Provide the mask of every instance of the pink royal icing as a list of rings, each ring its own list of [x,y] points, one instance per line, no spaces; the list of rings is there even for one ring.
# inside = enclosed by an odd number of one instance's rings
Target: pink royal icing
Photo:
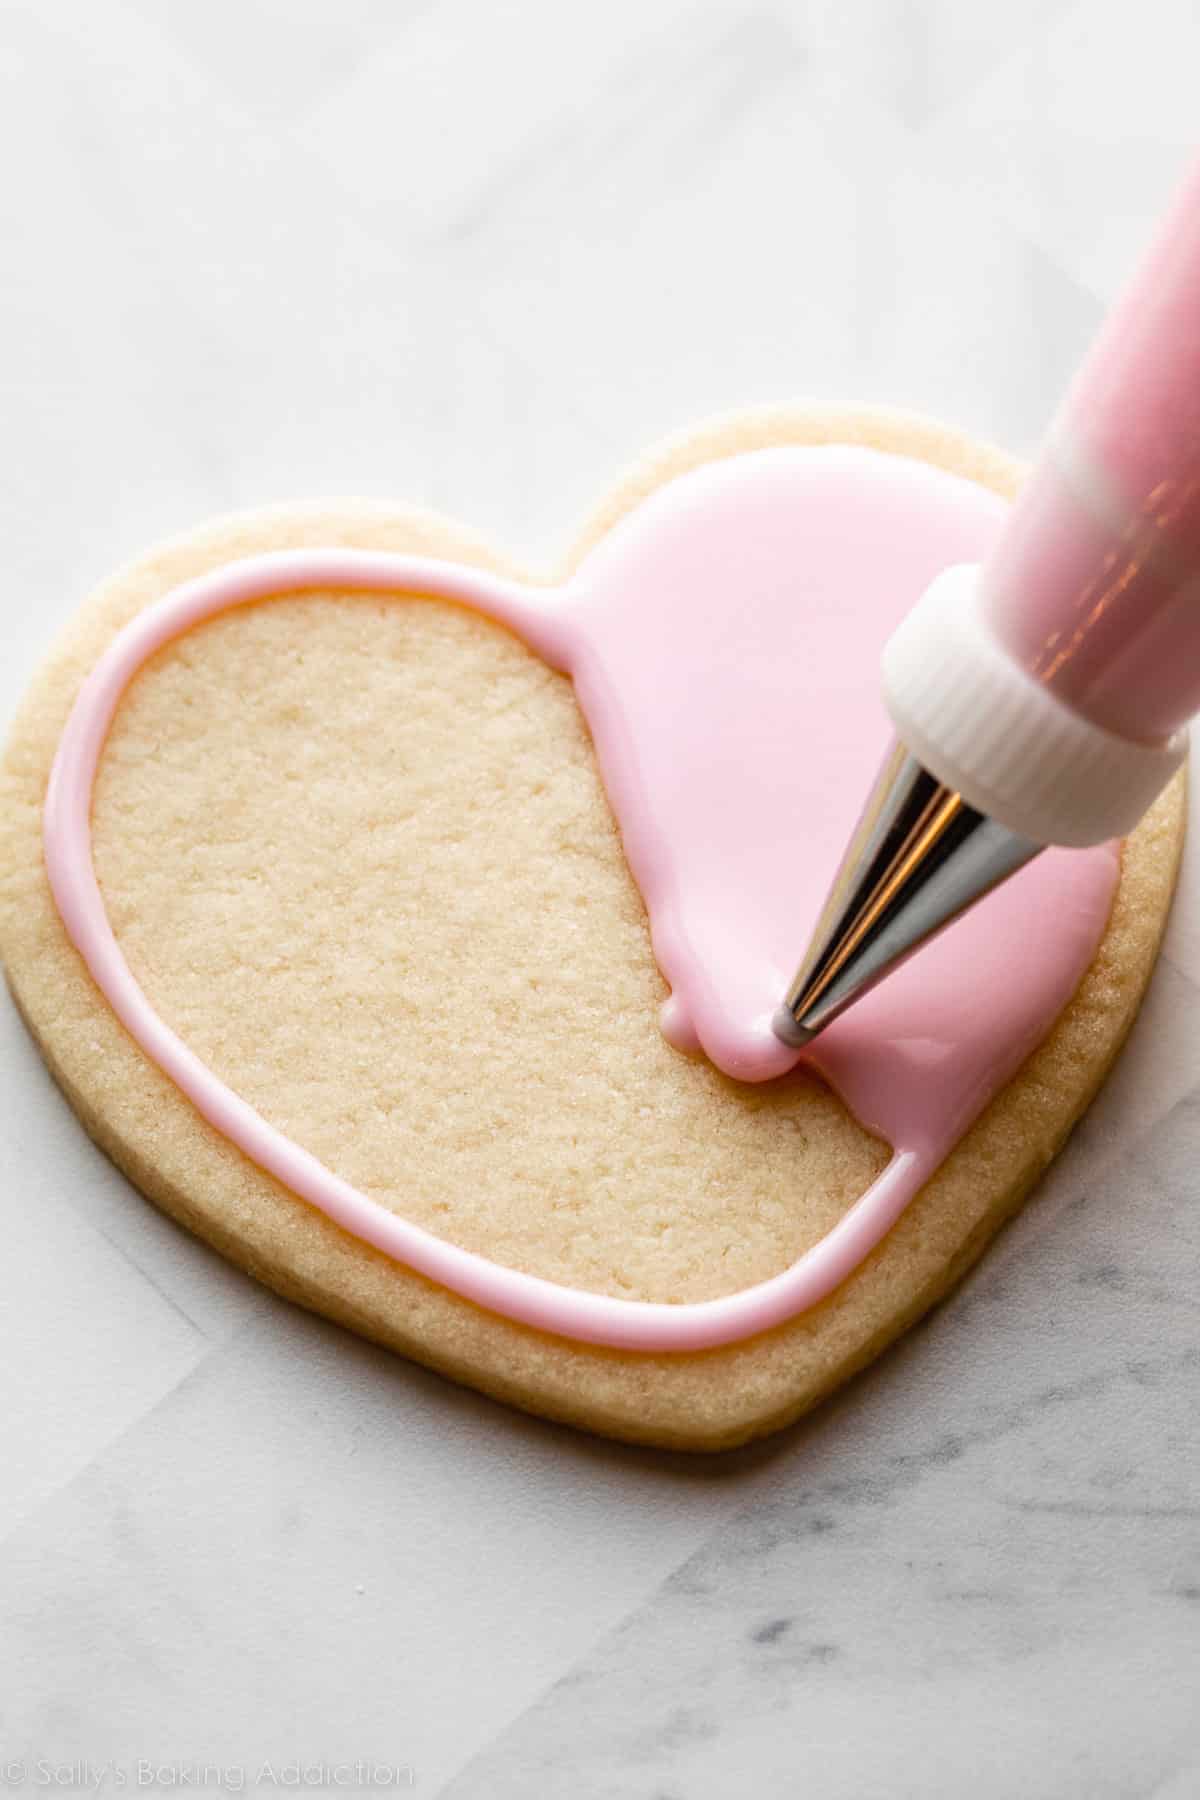
[[[561,588],[537,588],[434,559],[343,549],[300,550],[251,557],[179,586],[122,629],[82,685],[60,740],[44,804],[44,849],[51,889],[68,933],[125,1029],[213,1126],[294,1193],[385,1254],[491,1311],[575,1340],[644,1351],[691,1351],[739,1341],[786,1321],[825,1298],[866,1258],[969,1125],[1045,1035],[1087,968],[1107,922],[1119,866],[1118,847],[1044,853],[799,1053],[775,1040],[769,1025],[890,734],[879,696],[878,655],[889,632],[944,565],[983,557],[1005,517],[1005,504],[988,490],[916,461],[851,447],[774,448],[716,462],[666,484],[612,529]],[[689,1304],[641,1302],[574,1290],[457,1248],[369,1199],[272,1126],[209,1069],[156,1012],[129,969],[108,921],[91,856],[90,795],[107,734],[124,689],[156,649],[226,608],[302,590],[387,592],[463,602],[510,628],[551,665],[569,674],[589,726],[632,872],[646,901],[655,956],[671,990],[661,1026],[678,1048],[703,1051],[730,1076],[753,1082],[779,1077],[803,1060],[895,1151],[879,1178],[824,1238],[779,1275],[736,1293]]]

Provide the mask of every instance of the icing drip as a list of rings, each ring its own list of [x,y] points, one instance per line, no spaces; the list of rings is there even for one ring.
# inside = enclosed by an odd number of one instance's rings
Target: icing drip
[[[878,690],[878,655],[889,632],[943,566],[983,556],[1006,514],[991,492],[921,463],[856,448],[772,449],[712,464],[659,490],[610,532],[561,589],[539,589],[434,559],[350,550],[306,550],[253,557],[179,586],[124,627],[83,684],[62,735],[46,795],[43,844],[51,889],[68,933],[122,1024],[213,1126],[268,1172],[352,1234],[478,1304],[538,1328],[595,1344],[679,1352],[734,1342],[784,1322],[827,1296],[864,1260],[980,1111],[1041,1041],[1087,968],[1107,920],[1119,867],[1117,847],[1045,853],[848,1012],[802,1054],[776,1041],[769,1024],[889,736]],[[131,973],[109,925],[91,858],[90,811],[93,778],[123,690],[157,648],[228,607],[303,590],[385,592],[455,600],[500,621],[575,683],[633,874],[648,906],[655,957],[672,990],[661,1023],[669,1039],[743,1080],[769,1080],[805,1060],[896,1153],[881,1176],[824,1239],[779,1275],[733,1295],[679,1306],[587,1294],[505,1267],[439,1239],[367,1198],[282,1134],[221,1081],[158,1016]]]

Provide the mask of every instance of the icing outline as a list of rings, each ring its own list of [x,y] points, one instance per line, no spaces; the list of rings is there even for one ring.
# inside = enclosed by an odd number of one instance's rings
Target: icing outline
[[[92,859],[90,811],[93,785],[109,729],[125,689],[150,656],[194,626],[236,606],[307,591],[370,593],[445,600],[468,606],[512,630],[553,668],[575,675],[588,640],[567,597],[585,591],[589,557],[565,587],[538,589],[471,567],[414,555],[343,548],[273,552],[236,561],[174,588],[124,625],[82,684],[62,733],[47,789],[43,819],[45,861],[52,894],[65,927],[109,1006],[143,1052],[172,1080],[209,1124],[270,1175],[348,1232],[465,1299],[527,1326],[585,1343],[646,1352],[685,1352],[737,1343],[784,1323],[828,1297],[878,1245],[993,1091],[981,1091],[951,1133],[897,1148],[882,1173],[827,1234],[785,1270],[751,1287],[710,1300],[682,1303],[635,1301],[577,1290],[498,1263],[448,1242],[393,1213],[345,1181],[276,1128],[218,1077],[159,1016],[127,965],[108,920]],[[610,796],[614,777],[604,755],[603,695],[580,700],[593,732]],[[666,1019],[674,1041],[691,1041],[692,1027],[680,1024],[681,1000],[675,984]],[[836,1049],[823,1072],[845,1097]],[[728,460],[745,466],[773,456],[770,451]],[[1017,1067],[1033,1046],[1021,1045]]]

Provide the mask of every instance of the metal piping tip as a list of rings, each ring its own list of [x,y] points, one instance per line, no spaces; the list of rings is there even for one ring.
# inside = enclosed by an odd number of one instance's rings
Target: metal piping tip
[[[935,934],[1043,849],[968,805],[959,794],[940,783],[898,742],[885,760],[834,881],[807,952],[772,1024],[777,1037],[793,1047],[805,1047],[835,1018]]]
[[[772,1028],[776,1037],[789,1046],[796,1048],[804,1048],[818,1033],[818,1029],[797,1022],[785,1004],[778,1009],[772,1021]]]

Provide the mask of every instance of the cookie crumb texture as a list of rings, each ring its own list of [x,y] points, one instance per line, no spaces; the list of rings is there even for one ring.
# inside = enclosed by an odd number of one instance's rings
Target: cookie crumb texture
[[[665,1045],[656,1018],[665,991],[570,686],[500,628],[465,610],[425,600],[316,595],[267,601],[212,620],[158,653],[123,699],[101,766],[94,803],[95,862],[117,939],[156,1009],[223,1078],[275,1124],[378,1202],[480,1254],[561,1282],[630,1298],[688,1302],[733,1291],[780,1271],[832,1227],[888,1158],[827,1091],[803,1076],[744,1087]],[[152,1200],[279,1292],[500,1399],[616,1437],[682,1448],[725,1448],[786,1424],[866,1362],[955,1282],[1026,1193],[1098,1086],[1136,1011],[1165,921],[1183,832],[1182,777],[1128,842],[1113,916],[1092,968],[1048,1040],[962,1142],[871,1259],[829,1301],[749,1343],[677,1357],[572,1345],[483,1312],[360,1244],[260,1172],[210,1128],[126,1037],[86,975],[54,911],[41,860],[40,809],[55,742],[81,678],[120,625],[179,581],[247,553],[292,545],[346,543],[505,566],[464,529],[399,508],[338,502],[246,515],[175,541],[116,575],[79,614],[25,701],[7,750],[0,807],[0,946],[16,1000],[87,1130]],[[850,441],[922,457],[1012,493],[1021,469],[996,453],[908,416],[794,410],[724,420],[645,459],[595,517],[585,545],[659,482],[703,461],[772,443]]]

